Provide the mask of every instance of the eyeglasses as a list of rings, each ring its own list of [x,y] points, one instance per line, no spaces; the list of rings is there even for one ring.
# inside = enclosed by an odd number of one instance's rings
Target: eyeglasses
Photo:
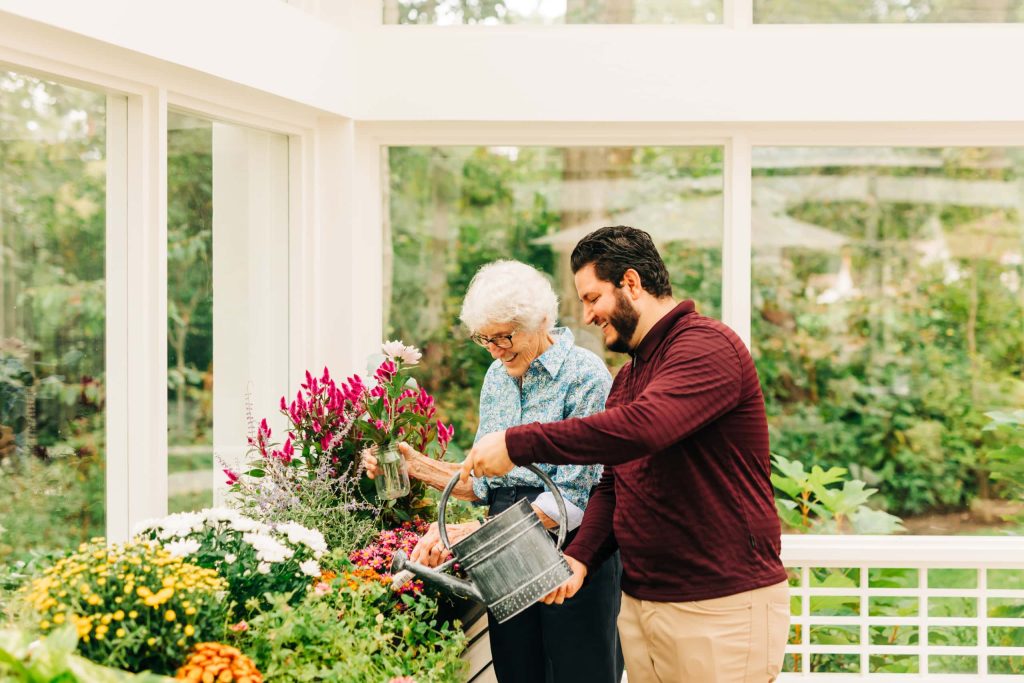
[[[516,331],[506,335],[499,335],[492,337],[487,337],[480,334],[473,334],[470,338],[472,341],[482,347],[486,347],[491,344],[500,349],[510,349],[513,344],[512,339]]]

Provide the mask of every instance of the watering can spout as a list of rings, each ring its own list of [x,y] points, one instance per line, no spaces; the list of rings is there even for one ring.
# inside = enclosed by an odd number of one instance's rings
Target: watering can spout
[[[396,575],[400,572],[405,571],[410,572],[419,578],[453,595],[482,602],[486,602],[480,591],[471,583],[442,572],[454,563],[454,558],[435,568],[431,568],[409,560],[405,553],[399,550],[394,553],[392,560],[391,571],[392,575]]]

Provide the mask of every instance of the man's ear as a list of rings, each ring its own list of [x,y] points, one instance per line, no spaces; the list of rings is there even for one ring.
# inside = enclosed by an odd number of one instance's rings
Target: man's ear
[[[626,290],[627,295],[634,300],[638,298],[643,290],[641,278],[638,272],[634,269],[630,268],[624,272],[622,280],[622,289]]]

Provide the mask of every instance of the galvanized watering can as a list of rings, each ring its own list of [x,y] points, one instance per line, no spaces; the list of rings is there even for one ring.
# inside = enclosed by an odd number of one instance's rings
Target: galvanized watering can
[[[445,511],[450,494],[460,479],[457,473],[445,488],[439,501],[438,528],[443,545],[452,552],[453,558],[435,569],[410,561],[401,550],[393,555],[392,572],[408,571],[450,593],[485,603],[499,623],[509,620],[570,578],[572,574],[560,551],[566,536],[565,523],[559,525],[557,546],[526,499],[519,500],[514,505],[490,519],[480,528],[454,545],[450,544],[445,525]],[[564,501],[559,491],[547,475],[530,464],[529,469],[539,476],[553,493],[563,523],[567,518]],[[457,562],[469,577],[468,582],[443,572]]]

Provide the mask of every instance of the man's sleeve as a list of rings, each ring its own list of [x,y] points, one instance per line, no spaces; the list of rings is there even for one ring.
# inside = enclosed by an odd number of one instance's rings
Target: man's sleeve
[[[665,360],[656,371],[657,375],[633,401],[584,418],[576,418],[554,423],[533,423],[509,429],[506,433],[506,443],[511,461],[520,465],[530,463],[615,465],[664,450],[727,412],[738,404],[742,369],[737,351],[722,333],[714,329],[699,327],[688,331],[673,342]]]

